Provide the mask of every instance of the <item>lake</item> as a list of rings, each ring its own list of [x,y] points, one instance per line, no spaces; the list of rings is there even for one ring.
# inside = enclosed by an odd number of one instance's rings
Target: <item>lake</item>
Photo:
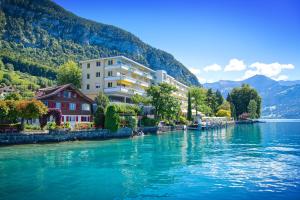
[[[212,131],[182,131],[134,138],[102,141],[84,141],[53,144],[8,146],[0,148],[0,199],[10,200],[15,199],[57,199],[174,199],[256,199],[300,199],[300,122],[275,121],[251,125],[239,125]]]

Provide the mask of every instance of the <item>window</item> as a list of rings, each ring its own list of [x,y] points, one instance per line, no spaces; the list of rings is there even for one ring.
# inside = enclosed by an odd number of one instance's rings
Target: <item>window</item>
[[[99,61],[97,61],[96,64],[96,66],[99,66],[97,67],[101,66],[101,62]]]
[[[87,79],[90,79],[90,74],[87,74]]]
[[[71,122],[75,122],[76,118],[75,116],[69,116],[69,121]]]
[[[112,87],[112,82],[108,82],[108,87]]]
[[[85,111],[90,111],[90,105],[86,103],[83,103],[82,106],[82,110]]]
[[[113,72],[112,71],[108,71],[108,76],[113,76]]]
[[[113,65],[113,60],[108,60],[108,65]]]
[[[68,94],[69,96],[68,91],[63,91],[63,96],[64,98],[68,98]]]
[[[100,84],[98,83],[96,83],[95,86],[98,90],[100,88]]]
[[[72,96],[72,92],[69,91],[68,94],[68,98],[71,98]]]
[[[89,121],[87,116],[81,116],[81,121],[84,122],[88,122]]]
[[[61,103],[60,102],[56,102],[55,105],[56,110],[57,109],[61,109]]]
[[[89,70],[90,66],[90,63],[87,63],[87,67]]]
[[[74,103],[69,103],[69,110],[76,110],[76,104]]]
[[[96,77],[100,77],[101,73],[100,75],[100,72],[96,72]]]
[[[90,85],[88,83],[86,86],[87,91],[88,90],[90,89]]]

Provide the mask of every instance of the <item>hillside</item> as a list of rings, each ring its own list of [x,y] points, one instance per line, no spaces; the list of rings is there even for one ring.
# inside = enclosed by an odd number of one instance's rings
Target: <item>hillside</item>
[[[70,59],[77,61],[85,59],[89,59],[108,56],[123,55],[143,64],[155,70],[160,69],[166,70],[170,75],[174,76],[177,80],[190,85],[199,85],[197,78],[182,64],[178,61],[170,54],[146,44],[129,32],[113,26],[104,24],[81,18],[67,11],[50,0],[0,0],[0,45],[1,49],[0,56],[5,64],[10,63],[14,64],[14,69],[29,74],[43,77],[54,80],[56,76],[56,67]]]
[[[226,98],[227,94],[235,87],[241,86],[243,84],[248,84],[255,88],[258,91],[262,98],[262,116],[268,118],[299,118],[300,114],[300,84],[298,84],[298,81],[276,81],[269,78],[261,75],[257,75],[242,81],[219,81],[214,83],[210,83],[204,84],[204,88],[210,88],[221,91],[222,95]]]

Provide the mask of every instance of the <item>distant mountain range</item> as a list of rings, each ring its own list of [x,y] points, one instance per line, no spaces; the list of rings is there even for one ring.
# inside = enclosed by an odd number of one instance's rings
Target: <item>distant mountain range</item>
[[[189,71],[185,66],[178,61],[170,54],[166,52],[155,48],[145,43],[131,33],[114,26],[96,22],[79,17],[63,8],[50,0],[0,0],[0,58],[3,60],[4,64],[9,63],[14,65],[14,70],[36,76],[47,78],[51,80],[55,79],[56,75],[56,67],[70,59],[78,61],[85,59],[89,59],[110,56],[123,55],[147,66],[155,70],[165,70],[169,74],[185,84],[192,85],[200,85],[196,76]],[[100,8],[99,10],[106,8]]]
[[[238,87],[245,83],[250,85],[258,91],[262,98],[262,117],[267,118],[300,118],[300,81],[276,81],[265,76],[261,75],[256,75],[250,78],[240,81],[230,81],[222,80],[217,82],[211,83],[207,83],[203,85],[206,88],[211,88],[214,90],[219,90],[225,98],[230,91],[235,87]]]

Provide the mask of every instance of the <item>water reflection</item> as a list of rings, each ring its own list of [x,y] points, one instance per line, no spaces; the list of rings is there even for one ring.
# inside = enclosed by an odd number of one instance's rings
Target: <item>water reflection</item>
[[[196,131],[176,132],[155,136],[136,137],[132,139],[86,142],[76,142],[60,144],[38,145],[31,145],[2,148],[0,154],[0,195],[6,199],[15,199],[26,194],[30,194],[31,199],[45,199],[44,193],[48,199],[59,198],[62,193],[73,199],[82,199],[95,198],[99,192],[104,199],[119,198],[153,198],[157,197],[182,198],[195,198],[222,199],[236,193],[236,198],[242,199],[248,197],[245,192],[251,193],[255,197],[263,198],[265,194],[272,192],[288,195],[299,194],[300,174],[300,125],[265,124],[233,126],[222,129],[203,131]]]

